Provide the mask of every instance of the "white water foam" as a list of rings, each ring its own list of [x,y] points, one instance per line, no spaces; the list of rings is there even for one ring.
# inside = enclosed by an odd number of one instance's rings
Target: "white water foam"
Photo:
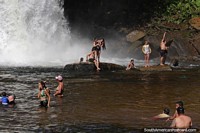
[[[8,65],[21,66],[25,65],[32,66],[47,66],[52,65],[56,66],[65,64],[74,58],[78,59],[81,54],[80,52],[73,52],[72,48],[73,49],[77,49],[76,46],[70,46],[70,31],[67,20],[64,17],[63,10],[59,4],[60,0],[0,0],[0,61],[0,65]]]

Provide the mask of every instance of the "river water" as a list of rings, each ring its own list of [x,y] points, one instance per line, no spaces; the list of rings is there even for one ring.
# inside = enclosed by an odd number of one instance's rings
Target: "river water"
[[[0,132],[73,132],[79,132],[83,133],[88,132],[143,132],[143,128],[160,128],[169,127],[171,121],[168,122],[160,120],[157,121],[150,119],[155,115],[162,113],[163,108],[167,107],[170,108],[170,116],[175,112],[175,102],[179,100],[184,101],[186,114],[192,117],[193,123],[193,127],[200,128],[200,75],[198,71],[194,72],[189,71],[165,72],[106,72],[84,73],[67,73],[61,68],[33,67],[0,67],[0,88],[1,92],[14,93],[16,96],[16,105],[12,106],[4,106],[0,105]],[[47,85],[51,91],[51,107],[47,109],[41,108],[39,106],[39,101],[37,98],[38,89],[37,88],[37,83],[41,80],[47,80]],[[63,98],[58,98],[53,96],[54,91],[57,84],[54,77],[59,74],[62,74],[64,78],[65,89]]]

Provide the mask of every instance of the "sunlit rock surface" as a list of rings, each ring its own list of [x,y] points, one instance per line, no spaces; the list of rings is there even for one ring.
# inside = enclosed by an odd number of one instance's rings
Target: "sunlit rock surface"
[[[130,42],[134,42],[138,40],[139,39],[143,38],[143,37],[147,34],[141,31],[136,30],[134,31],[133,31],[126,36],[126,40]]]
[[[198,30],[200,30],[200,17],[196,17],[191,19],[190,20],[189,22],[191,26]]]

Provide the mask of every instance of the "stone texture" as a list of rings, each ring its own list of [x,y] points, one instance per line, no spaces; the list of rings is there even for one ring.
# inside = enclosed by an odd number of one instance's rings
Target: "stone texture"
[[[134,42],[138,40],[139,39],[143,38],[146,34],[144,32],[137,30],[131,32],[126,36],[126,40],[130,42]]]
[[[157,65],[157,66],[143,67],[137,68],[141,71],[172,71],[171,67],[169,65],[165,65],[163,66]]]
[[[189,22],[192,27],[198,30],[200,30],[200,17],[196,17],[191,19],[190,18]]]
[[[83,62],[81,63],[77,63],[69,64],[65,65],[64,70],[64,71],[71,72],[91,72],[96,71],[96,67],[95,67],[94,63],[89,63]],[[114,71],[121,70],[125,70],[126,67],[124,66],[119,65],[111,63],[100,63],[101,72],[102,71]]]

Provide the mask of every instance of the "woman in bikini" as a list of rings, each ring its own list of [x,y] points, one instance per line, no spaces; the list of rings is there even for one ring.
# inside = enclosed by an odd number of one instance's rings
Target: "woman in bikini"
[[[40,81],[38,84],[39,91],[38,96],[38,97],[40,100],[40,106],[43,107],[50,107],[50,91],[46,86],[45,82],[44,81]]]

